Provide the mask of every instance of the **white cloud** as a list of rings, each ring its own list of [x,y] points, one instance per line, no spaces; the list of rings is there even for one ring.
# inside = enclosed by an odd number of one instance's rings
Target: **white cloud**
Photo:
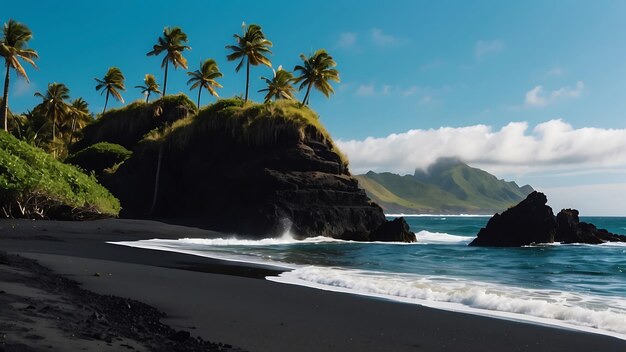
[[[475,47],[475,57],[479,60],[483,59],[486,56],[499,53],[503,51],[505,47],[505,42],[501,40],[481,41],[476,42]]]
[[[584,90],[584,84],[582,81],[578,81],[575,87],[574,88],[568,87],[564,87],[552,92],[551,97],[553,99],[557,99],[563,97],[567,97],[576,98],[580,96]]]
[[[399,43],[399,39],[395,36],[384,33],[381,29],[377,28],[373,28],[370,33],[371,35],[371,40],[377,45],[382,47],[391,46],[395,45]]]
[[[538,85],[526,93],[525,98],[525,105],[533,107],[541,107],[546,106],[558,100],[566,98],[578,98],[583,92],[585,87],[583,81],[578,81],[575,87],[571,87],[567,86],[550,92],[545,92],[542,85]]]
[[[548,103],[547,99],[541,96],[541,95],[543,91],[543,87],[539,85],[540,86],[536,86],[532,89],[526,93],[525,100],[526,105],[533,106],[544,106],[548,104]]]
[[[376,94],[374,85],[360,84],[355,93],[358,96],[365,96],[365,97],[377,95]]]
[[[384,84],[379,86],[372,84],[360,84],[355,91],[355,95],[363,97],[381,96],[394,95],[392,96],[408,97],[412,96],[421,92],[427,92],[433,89],[423,87],[413,86],[406,87],[389,85],[390,84]]]
[[[401,94],[406,97],[409,96],[416,94],[418,91],[418,87],[416,86],[411,86],[407,88],[406,88],[401,91]]]
[[[433,102],[433,97],[429,95],[426,95],[421,98],[419,102],[420,105],[427,105]]]
[[[464,127],[442,127],[438,129],[413,130],[380,138],[369,137],[363,140],[338,140],[338,145],[349,158],[352,172],[361,173],[371,170],[376,171],[387,171],[404,174],[413,172],[415,168],[426,168],[440,157],[457,157],[466,162],[479,167],[485,167],[488,171],[515,174],[563,170],[581,170],[593,168],[616,167],[626,165],[626,129],[575,128],[561,120],[552,120],[540,124],[530,131],[527,122],[512,122],[498,130],[486,125],[479,125]]]
[[[19,97],[27,95],[32,95],[35,91],[37,88],[36,84],[32,81],[29,83],[24,79],[18,79],[13,82],[15,82],[12,87],[13,92],[12,93],[14,97]]]
[[[560,76],[564,74],[564,70],[562,68],[557,66],[558,67],[554,67],[547,72],[547,75],[550,76]]]
[[[341,33],[338,41],[336,45],[336,47],[340,48],[347,49],[354,47],[356,44],[358,35],[356,34],[358,33],[348,32],[343,32],[345,33]]]
[[[381,85],[379,88],[372,84],[360,84],[354,93],[358,96],[365,97],[379,96],[383,96],[395,93],[396,89],[392,86],[387,84]]]

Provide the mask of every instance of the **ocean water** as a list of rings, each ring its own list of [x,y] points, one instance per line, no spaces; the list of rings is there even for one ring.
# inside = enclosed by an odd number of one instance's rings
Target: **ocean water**
[[[288,232],[281,238],[254,241],[237,239],[233,237],[213,239],[189,239],[181,232],[179,240],[165,240],[157,239],[134,242],[117,242],[116,244],[277,266],[288,269],[279,276],[266,278],[272,281],[369,296],[457,311],[556,326],[604,334],[626,339],[626,244],[578,245],[553,244],[518,248],[475,248],[467,245],[490,218],[478,216],[411,216],[405,218],[417,236],[418,244],[382,243],[361,243],[317,237],[299,241],[293,239]],[[582,217],[581,221],[591,222],[614,233],[626,234],[626,217]]]

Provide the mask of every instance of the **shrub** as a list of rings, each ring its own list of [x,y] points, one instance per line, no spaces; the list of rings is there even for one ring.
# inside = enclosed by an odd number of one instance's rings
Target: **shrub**
[[[120,145],[106,142],[101,142],[90,146],[68,157],[65,161],[67,163],[78,166],[87,171],[92,171],[99,175],[106,169],[111,168],[129,158],[133,153]]]
[[[94,176],[88,176],[80,171],[74,166],[61,163],[42,150],[18,140],[6,132],[0,131],[0,216],[7,217],[44,218],[67,219],[90,219],[117,216],[120,210],[119,201],[97,182]]]

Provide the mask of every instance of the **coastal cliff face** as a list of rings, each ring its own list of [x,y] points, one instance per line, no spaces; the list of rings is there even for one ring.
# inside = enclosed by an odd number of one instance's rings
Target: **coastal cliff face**
[[[516,247],[534,244],[559,242],[564,243],[575,243],[598,244],[606,242],[626,242],[626,236],[613,234],[603,229],[598,229],[592,224],[578,221],[579,210],[571,209],[563,209],[555,217],[551,207],[547,206],[547,197],[542,193],[534,191],[528,197],[517,205],[500,214],[495,214],[489,221],[486,227],[481,229],[476,238],[469,245],[474,246]]]
[[[159,156],[160,164],[158,194],[153,215],[184,220],[189,219],[216,229],[256,237],[280,236],[288,231],[296,237],[326,236],[340,239],[366,241],[415,241],[415,235],[409,231],[403,219],[395,226],[388,225],[381,208],[369,200],[355,178],[350,175],[346,162],[310,110],[290,103],[241,107],[241,101],[233,100],[219,102],[188,119],[181,121],[154,138],[147,137],[135,150],[132,157],[124,162],[114,174],[102,181],[121,200],[123,208],[122,217],[143,217],[150,211]]]

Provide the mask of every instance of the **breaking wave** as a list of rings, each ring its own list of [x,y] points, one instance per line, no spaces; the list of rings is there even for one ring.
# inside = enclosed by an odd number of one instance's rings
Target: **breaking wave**
[[[616,297],[599,297],[555,290],[538,290],[441,277],[424,277],[408,275],[392,275],[381,273],[335,268],[309,266],[283,273],[276,277],[267,277],[271,281],[300,285],[322,289],[364,295],[423,305],[437,308],[539,323],[570,328],[608,335],[626,339],[626,301]]]

